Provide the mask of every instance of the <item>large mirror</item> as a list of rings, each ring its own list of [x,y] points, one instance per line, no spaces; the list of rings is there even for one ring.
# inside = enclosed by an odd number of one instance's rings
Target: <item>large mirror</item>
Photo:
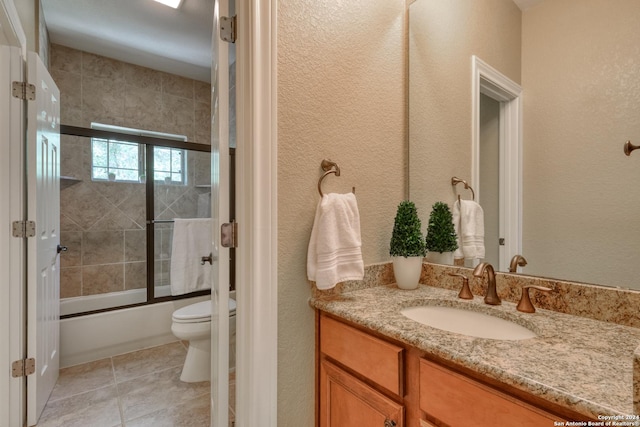
[[[640,151],[625,156],[622,145],[628,140],[640,145],[640,32],[636,30],[640,17],[640,3],[636,0],[478,0],[416,0],[409,7],[409,177],[410,198],[415,201],[422,216],[426,219],[434,202],[441,200],[453,205],[457,194],[470,199],[463,187],[450,185],[452,175],[468,180],[475,189],[477,202],[487,205],[485,223],[489,230],[496,222],[486,184],[472,180],[472,55],[476,56],[522,87],[521,216],[522,252],[529,264],[520,271],[525,274],[640,290],[640,187]],[[493,241],[486,243],[488,255],[496,249]]]

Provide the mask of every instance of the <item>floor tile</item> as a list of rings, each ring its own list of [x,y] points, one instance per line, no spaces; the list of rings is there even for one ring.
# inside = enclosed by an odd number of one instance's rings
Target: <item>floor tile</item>
[[[209,426],[210,422],[210,394],[206,394],[186,402],[182,404],[163,409],[136,419],[131,421],[126,422],[126,427],[194,427]]]
[[[186,383],[179,380],[182,366],[175,367],[117,384],[125,423],[129,420],[141,417],[171,406],[182,404],[210,392],[210,382]]]
[[[116,388],[114,385],[80,394],[67,398],[48,403],[37,425],[39,427],[113,427],[119,425],[121,421]]]
[[[115,384],[113,369],[111,360],[109,358],[61,369],[58,379],[50,397],[48,402],[51,402],[71,396]]]
[[[186,355],[186,350],[181,342],[177,341],[169,344],[150,348],[121,355],[112,357],[116,380],[119,383],[128,380],[172,367],[183,366]]]

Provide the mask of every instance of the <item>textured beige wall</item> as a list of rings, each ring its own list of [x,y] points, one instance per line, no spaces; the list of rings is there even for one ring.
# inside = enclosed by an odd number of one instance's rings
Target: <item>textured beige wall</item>
[[[637,260],[640,237],[638,214],[640,203],[640,187],[638,183],[640,156],[636,153],[627,158],[622,151],[623,143],[629,139],[638,144],[640,137],[640,115],[637,110],[640,97],[640,3],[636,0],[548,0],[524,12],[523,18],[523,50],[522,83],[524,90],[524,212],[523,251],[529,262],[525,272],[594,283],[639,287],[640,265]]]
[[[520,55],[521,11],[511,0],[418,0],[410,5],[409,32],[409,112],[409,175],[410,197],[416,203],[425,228],[432,205],[437,201],[442,201],[451,205],[456,197],[450,182],[452,175],[470,181],[471,174],[471,56],[475,55],[514,81],[520,83]]]
[[[388,246],[397,204],[405,197],[406,156],[405,129],[405,91],[404,0],[354,0],[347,2],[328,0],[281,0],[278,7],[278,144],[279,287],[278,422],[279,427],[313,426],[314,422],[314,313],[307,303],[311,291],[306,279],[306,254],[316,206],[318,202],[317,182],[321,173],[320,164],[323,158],[329,158],[340,165],[341,177],[328,176],[323,183],[324,192],[349,192],[354,185],[360,210],[364,265],[388,260]]]

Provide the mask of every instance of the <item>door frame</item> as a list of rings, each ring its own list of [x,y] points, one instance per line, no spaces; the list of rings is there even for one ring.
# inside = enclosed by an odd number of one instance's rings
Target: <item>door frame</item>
[[[481,203],[480,178],[480,95],[483,94],[499,102],[500,106],[500,112],[499,137],[500,141],[499,202],[499,228],[500,237],[505,239],[504,245],[499,245],[499,265],[497,269],[505,272],[508,268],[510,259],[513,255],[522,254],[522,87],[473,54],[472,59],[472,185],[476,190],[476,200]]]
[[[237,359],[237,426],[263,425],[270,427],[277,427],[277,243],[278,239],[277,216],[277,65],[276,35],[277,0],[239,0],[237,4],[239,24],[238,37],[247,41],[238,43],[238,81],[238,141],[246,141],[237,150],[237,193],[238,222],[240,226],[239,246],[237,250],[238,264],[246,267],[238,269]],[[11,271],[0,271],[0,280],[10,284],[12,312],[0,311],[0,321],[9,326],[14,333],[10,336],[0,331],[0,342],[7,342],[11,359],[24,357],[24,317],[26,312],[24,304],[25,275],[24,270],[24,242],[3,232],[0,236],[0,243],[12,253],[17,255]],[[23,425],[25,412],[25,380],[10,378],[7,369],[0,369],[0,396],[3,402],[10,402],[9,412],[0,411],[8,416],[7,425]],[[6,37],[26,55],[26,37],[12,0],[0,0],[0,20],[2,31],[11,33]],[[0,183],[0,194],[11,194],[10,204],[19,212],[18,218],[24,218],[24,167],[22,158],[11,165],[20,165],[11,171],[11,175],[19,179]],[[12,143],[22,151],[25,131],[22,126],[17,137],[12,137]],[[2,216],[0,220],[5,224],[14,219]]]
[[[240,228],[237,255],[236,295],[237,303],[237,370],[236,427],[258,426],[277,427],[278,340],[277,335],[278,306],[277,299],[277,254],[278,246],[277,197],[277,24],[277,0],[237,0],[238,34],[236,57],[237,118],[236,187],[237,220]]]
[[[17,220],[26,220],[25,197],[24,191],[25,181],[24,152],[25,130],[24,101],[11,97],[9,81],[2,81],[0,89],[0,108],[2,112],[0,131],[0,138],[6,155],[0,161],[0,193],[4,200],[8,200],[8,205],[0,210],[0,222],[2,229],[0,240],[2,247],[0,263],[0,283],[7,284],[5,297],[0,304],[0,348],[0,425],[24,425],[26,410],[26,381],[24,377],[14,379],[10,374],[10,365],[12,361],[26,358],[25,339],[25,293],[26,275],[25,256],[26,246],[25,239],[11,237],[10,223]],[[20,51],[20,59],[17,64],[11,64],[13,76],[18,75],[22,81],[25,75],[26,37],[21,25],[16,8],[11,0],[0,0],[0,42]],[[14,79],[9,75],[3,75],[3,79]]]

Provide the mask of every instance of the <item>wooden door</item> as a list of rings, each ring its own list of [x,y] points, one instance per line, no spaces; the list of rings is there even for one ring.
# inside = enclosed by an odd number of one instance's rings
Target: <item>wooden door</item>
[[[40,59],[35,53],[30,52],[28,56],[28,82],[35,86],[35,100],[28,100],[27,127],[27,209],[29,220],[35,221],[35,236],[28,239],[27,270],[27,353],[29,358],[35,358],[35,372],[27,377],[27,419],[29,427],[36,424],[56,382],[59,370],[59,312],[60,278],[58,249],[60,241],[59,231],[60,219],[59,211],[60,117],[59,90]]]

